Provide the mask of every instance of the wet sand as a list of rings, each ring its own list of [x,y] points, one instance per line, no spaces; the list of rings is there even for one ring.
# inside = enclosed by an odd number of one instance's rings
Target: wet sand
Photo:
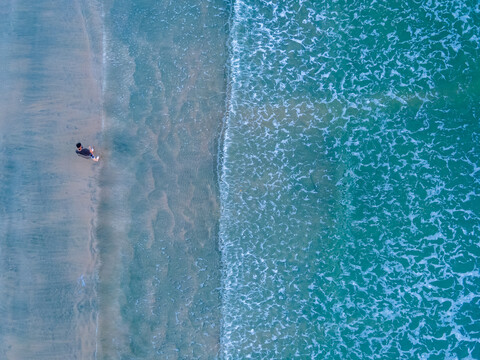
[[[98,46],[98,34],[101,29],[99,11],[80,1],[8,1],[1,6],[2,30],[0,64],[2,68],[0,94],[0,213],[0,359],[90,359],[95,357],[97,329],[95,216],[98,195],[96,181],[101,164],[79,158],[74,153],[74,145],[78,140],[87,145],[99,143],[102,122],[101,69],[101,50]]]

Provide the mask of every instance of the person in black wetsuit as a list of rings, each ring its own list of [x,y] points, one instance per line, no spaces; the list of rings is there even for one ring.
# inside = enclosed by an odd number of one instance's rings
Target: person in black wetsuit
[[[91,147],[90,147],[87,149],[82,147],[81,143],[77,143],[76,146],[77,147],[76,154],[83,157],[87,158],[91,158],[93,161],[97,161],[99,160],[99,156],[95,157],[93,153],[94,151],[95,150]]]

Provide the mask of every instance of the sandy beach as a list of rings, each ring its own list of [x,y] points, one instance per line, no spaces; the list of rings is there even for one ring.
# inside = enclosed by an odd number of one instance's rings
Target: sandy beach
[[[0,8],[2,19],[2,33],[0,63],[3,69],[0,102],[0,145],[3,150],[0,155],[0,238],[0,318],[0,358],[8,359],[92,359],[96,351],[96,247],[94,234],[97,193],[96,178],[102,164],[80,158],[75,155],[75,143],[80,141],[85,145],[99,144],[102,119],[101,66],[101,52],[96,37],[100,29],[100,12],[82,2],[70,0],[50,3],[45,2],[9,1]]]

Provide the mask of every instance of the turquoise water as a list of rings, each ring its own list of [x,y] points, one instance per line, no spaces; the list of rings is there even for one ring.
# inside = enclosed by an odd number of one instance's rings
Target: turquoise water
[[[348,359],[449,358],[479,358],[479,203],[479,56],[480,6],[472,1],[416,2],[308,1],[275,2],[235,0],[230,32],[230,93],[223,151],[220,234],[223,266],[223,310],[222,355],[225,359],[318,358]]]
[[[0,63],[4,69],[0,76],[0,146],[8,151],[0,152],[0,358],[15,359],[480,359],[480,276],[478,263],[480,230],[480,104],[480,5],[474,1],[375,2],[347,1],[176,0],[34,2],[8,0],[0,5]],[[78,141],[95,145],[99,164],[76,158],[73,146]]]

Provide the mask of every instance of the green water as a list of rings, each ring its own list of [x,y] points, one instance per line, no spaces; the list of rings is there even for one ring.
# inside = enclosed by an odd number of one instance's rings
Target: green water
[[[479,358],[478,319],[479,153],[479,5],[471,1],[425,2],[288,2],[274,3],[241,0],[235,1],[230,38],[231,93],[225,136],[221,197],[222,209],[220,232],[224,268],[222,354],[225,359],[316,358],[340,359]]]

